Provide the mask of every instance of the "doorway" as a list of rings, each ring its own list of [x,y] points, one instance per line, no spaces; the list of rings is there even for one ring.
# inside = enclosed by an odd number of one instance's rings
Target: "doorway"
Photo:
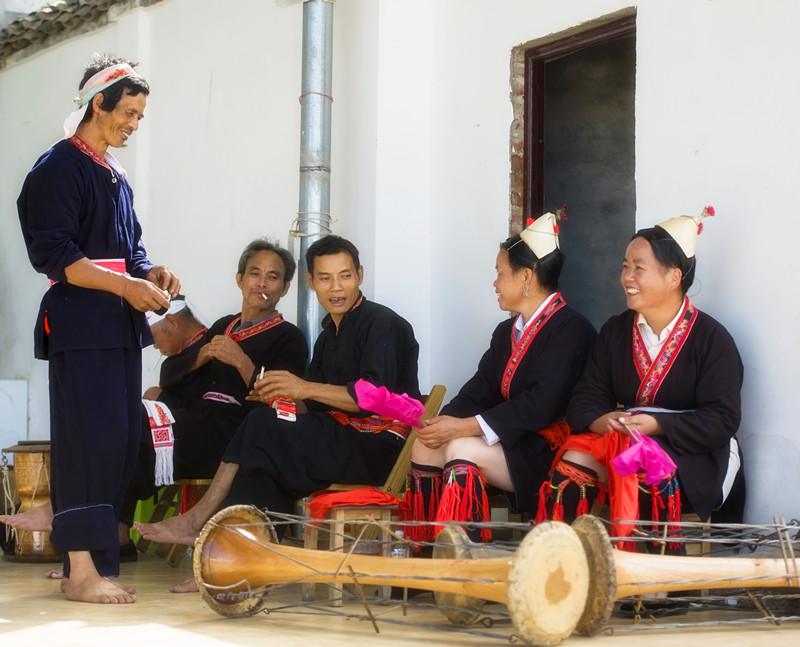
[[[611,316],[625,309],[625,297],[618,283],[624,248],[634,232],[636,207],[635,180],[635,16],[546,45],[525,51],[525,132],[523,201],[525,218],[538,216],[567,204],[567,221],[560,223],[560,245],[567,259],[561,276],[560,286],[568,302],[599,328]]]

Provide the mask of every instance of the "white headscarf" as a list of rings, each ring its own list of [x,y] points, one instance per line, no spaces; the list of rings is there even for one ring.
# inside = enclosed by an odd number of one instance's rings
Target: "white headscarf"
[[[121,79],[127,77],[138,76],[132,67],[126,63],[121,63],[103,69],[89,78],[79,91],[79,96],[73,100],[79,107],[66,118],[63,125],[66,139],[74,135],[86,112],[87,106],[93,97]]]

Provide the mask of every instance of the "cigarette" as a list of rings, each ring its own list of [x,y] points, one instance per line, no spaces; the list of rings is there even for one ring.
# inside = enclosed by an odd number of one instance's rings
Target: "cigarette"
[[[265,368],[266,367],[262,366],[259,375],[259,380],[263,379]]]
[[[269,299],[267,295],[262,293],[261,295],[265,301],[268,301]]]

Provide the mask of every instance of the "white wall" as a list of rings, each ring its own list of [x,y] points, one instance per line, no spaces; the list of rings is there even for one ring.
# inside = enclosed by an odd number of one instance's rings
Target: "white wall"
[[[794,123],[800,111],[800,92],[796,70],[800,47],[794,28],[800,20],[800,5],[789,0],[734,3],[682,0],[668,4],[653,2],[641,5],[638,18],[637,125],[637,185],[638,219],[642,225],[656,222],[675,211],[690,212],[707,203],[716,206],[718,216],[708,223],[698,242],[698,280],[693,301],[724,323],[736,340],[745,365],[744,408],[740,434],[745,454],[749,489],[747,511],[749,521],[771,521],[774,513],[790,519],[800,516],[800,500],[791,494],[800,487],[800,430],[793,424],[800,352],[797,331],[800,309],[795,286],[800,267],[797,251],[796,183],[800,173],[800,134]]]
[[[493,327],[501,318],[491,285],[497,244],[507,236],[509,212],[510,51],[515,47],[627,8],[624,0],[574,0],[566,4],[537,0],[341,0],[335,4],[332,205],[336,232],[353,239],[363,252],[366,294],[396,309],[414,324],[421,344],[421,385],[444,382],[452,395],[474,369]],[[45,365],[31,360],[31,327],[45,282],[31,270],[23,252],[13,203],[24,176],[38,154],[57,137],[86,56],[95,49],[107,49],[142,60],[141,70],[153,87],[146,118],[131,147],[120,155],[130,172],[151,258],[171,265],[182,277],[186,293],[213,317],[238,309],[239,297],[232,280],[238,252],[250,238],[267,232],[284,240],[297,206],[301,6],[241,0],[233,8],[207,0],[166,0],[146,10],[136,10],[105,29],[59,45],[0,72],[0,325],[0,377],[30,380],[31,436],[41,436],[47,409]],[[694,302],[724,323],[736,338],[746,367],[742,437],[750,487],[747,519],[756,522],[800,516],[797,497],[774,498],[774,492],[800,490],[799,432],[792,426],[791,398],[798,387],[797,299],[793,298],[798,261],[793,253],[797,133],[793,123],[800,101],[794,66],[800,47],[790,28],[800,20],[800,4],[787,0],[738,3],[707,0],[643,0],[637,4],[636,178],[639,227],[713,204],[718,214],[700,239]],[[290,320],[295,318],[294,290],[281,307]]]

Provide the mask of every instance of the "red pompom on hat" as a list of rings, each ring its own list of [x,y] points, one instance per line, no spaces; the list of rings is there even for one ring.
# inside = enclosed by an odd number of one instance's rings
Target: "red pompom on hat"
[[[532,251],[536,257],[540,259],[560,247],[558,238],[559,228],[557,221],[567,219],[565,214],[567,207],[566,203],[554,213],[547,212],[535,220],[529,218],[527,221],[527,228],[520,233],[520,237]]]
[[[678,244],[688,259],[696,255],[696,241],[697,237],[702,231],[703,227],[702,220],[715,215],[715,209],[711,206],[706,206],[699,216],[679,216],[658,224],[657,226],[665,230]]]

